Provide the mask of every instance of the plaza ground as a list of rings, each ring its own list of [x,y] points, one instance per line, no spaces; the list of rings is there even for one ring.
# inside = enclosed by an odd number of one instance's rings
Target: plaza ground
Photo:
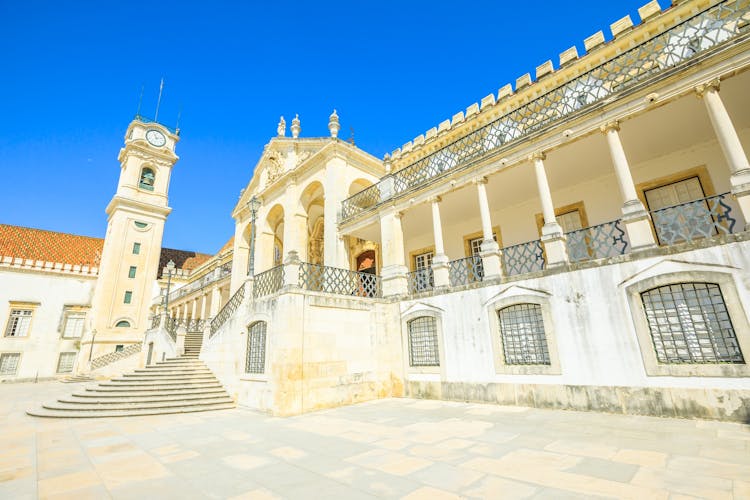
[[[587,413],[409,399],[389,399],[280,419],[242,409],[179,415],[99,419],[43,419],[26,416],[27,408],[69,393],[85,385],[44,382],[0,385],[0,498],[14,499],[37,498],[141,498],[306,498],[420,498],[434,500],[445,498],[750,498],[750,426],[732,423]]]

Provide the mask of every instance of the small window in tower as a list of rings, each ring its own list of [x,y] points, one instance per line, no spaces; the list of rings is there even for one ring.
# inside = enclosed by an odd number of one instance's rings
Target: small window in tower
[[[153,191],[154,189],[155,176],[154,171],[150,168],[144,168],[141,173],[140,181],[139,183],[139,187],[146,190]]]
[[[137,228],[142,229],[147,227],[148,225],[148,223],[137,221],[135,221],[134,224]]]
[[[126,291],[124,297],[124,303],[126,304],[130,304],[132,300],[132,291]]]
[[[136,276],[136,266],[130,266],[128,276],[130,278],[135,278]]]
[[[129,322],[125,320],[120,320],[122,321],[118,321],[115,326],[119,328],[128,328],[130,327],[130,323]]]
[[[132,253],[136,255],[140,253],[141,244],[137,242],[133,244],[133,249]]]
[[[124,345],[116,345],[115,348],[115,352],[123,352],[124,350]]]

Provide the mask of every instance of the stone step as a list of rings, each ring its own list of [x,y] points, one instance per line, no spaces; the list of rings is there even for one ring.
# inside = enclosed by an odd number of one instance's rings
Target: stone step
[[[145,403],[171,402],[182,401],[198,402],[210,400],[231,398],[221,391],[198,394],[182,394],[168,395],[158,394],[150,396],[137,395],[139,396],[124,395],[117,397],[112,397],[108,396],[98,397],[79,396],[73,395],[59,398],[57,401],[61,403],[80,404],[94,404],[103,405],[122,404]]]
[[[221,394],[225,394],[224,388],[220,385],[215,387],[192,389],[164,389],[155,391],[151,390],[146,390],[138,391],[134,390],[128,391],[105,391],[89,390],[73,393],[72,396],[78,398],[132,398],[160,396],[163,397],[190,397],[204,395]]]
[[[145,381],[117,382],[113,381],[100,383],[98,387],[106,388],[110,387],[131,388],[141,388],[145,387],[160,388],[178,388],[182,387],[186,388],[209,387],[217,385],[220,385],[216,379],[209,381],[186,382],[158,381]]]
[[[147,366],[205,366],[205,363],[201,360],[187,359],[183,358],[179,361],[170,361],[158,362],[152,365]]]
[[[67,403],[58,401],[51,403],[46,403],[42,405],[43,408],[51,410],[94,411],[103,409],[112,410],[155,409],[162,408],[174,408],[200,406],[219,404],[233,404],[232,399],[228,396],[192,401],[181,400],[171,401],[165,401],[145,402],[139,401],[123,403],[104,403],[105,408],[99,403],[78,403],[80,402]]]
[[[209,377],[214,378],[213,373],[209,371],[203,372],[184,372],[172,373],[166,372],[158,373],[160,372],[144,373],[135,373],[125,374],[121,377],[113,380],[153,379],[165,380],[167,379],[182,380]]]
[[[126,375],[122,378],[116,378],[109,381],[112,382],[125,383],[142,382],[150,382],[173,385],[179,385],[185,383],[190,383],[211,382],[216,380],[212,373],[201,376],[172,376],[168,377],[136,376]]]
[[[169,366],[163,367],[150,367],[142,369],[135,369],[133,373],[165,373],[169,372],[178,373],[191,373],[196,372],[200,373],[205,372],[211,372],[208,368],[203,366],[189,367],[183,367]]]
[[[51,410],[41,407],[30,410],[27,410],[27,414],[39,417],[64,418],[120,417],[171,414],[232,409],[236,406],[234,403],[224,403],[209,405],[180,407],[160,408],[118,410],[109,409],[109,410],[82,411],[60,410]]]
[[[86,388],[86,393],[99,394],[112,394],[114,396],[129,394],[135,395],[145,393],[160,393],[167,394],[190,393],[194,393],[198,391],[203,391],[224,390],[223,386],[217,381],[215,383],[205,384],[194,384],[188,387],[183,385],[176,387],[158,387],[154,388],[144,387],[139,388],[126,386],[106,387],[97,386]]]

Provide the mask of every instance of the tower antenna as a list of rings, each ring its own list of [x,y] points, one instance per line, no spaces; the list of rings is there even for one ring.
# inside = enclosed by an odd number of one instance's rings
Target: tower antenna
[[[182,109],[182,105],[180,105],[178,111],[175,129],[178,135],[179,133],[179,123],[181,115]]]
[[[158,120],[158,115],[160,103],[161,100],[164,83],[164,79],[162,76],[161,80],[158,99],[157,102],[156,110],[154,120],[156,123]]]
[[[144,90],[145,85],[142,84],[142,86],[139,99],[137,110],[136,117],[140,117],[140,114],[142,101]]]

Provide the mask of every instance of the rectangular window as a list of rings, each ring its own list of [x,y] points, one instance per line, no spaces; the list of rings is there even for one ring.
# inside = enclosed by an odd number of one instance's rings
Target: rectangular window
[[[435,318],[428,316],[423,316],[414,319],[408,322],[409,358],[410,362],[410,366],[417,367],[436,366],[440,366],[438,338],[437,331],[437,327]]]
[[[643,191],[649,208],[652,213],[652,220],[660,244],[665,244],[669,245],[698,238],[709,237],[716,234],[715,222],[711,212],[711,206],[704,200],[705,194],[699,177],[696,176]]]
[[[72,373],[77,352],[62,352],[59,356],[56,373],[60,374],[63,373]]]
[[[471,256],[476,256],[480,254],[481,249],[481,245],[483,241],[483,237],[480,237],[469,240],[469,247],[471,252]],[[493,232],[493,238],[497,243],[497,236],[495,232]]]
[[[124,345],[116,345],[115,347],[115,351],[113,352],[123,352],[124,348]]]
[[[65,317],[62,336],[65,338],[79,338],[82,336],[85,319],[85,312],[70,311],[65,314]]]
[[[130,304],[132,300],[132,291],[126,291],[124,297],[124,303],[126,304]]]
[[[248,348],[246,372],[254,374],[263,374],[265,366],[266,325],[266,322],[260,321],[253,324],[250,328],[248,334]]]
[[[576,209],[556,216],[556,220],[563,230],[564,233],[566,233],[581,229],[583,228],[581,215],[580,210]]]
[[[130,278],[135,278],[136,276],[136,266],[130,266],[128,276]]]
[[[550,365],[550,359],[544,327],[541,308],[539,304],[524,303],[507,307],[497,311],[505,361],[506,365]]]
[[[141,244],[136,242],[136,243],[133,244],[133,248],[132,253],[137,255],[138,254],[140,253]]]
[[[430,268],[434,254],[435,253],[431,251],[425,253],[414,256],[414,264],[415,270],[420,270]]]
[[[651,189],[644,191],[649,210],[656,210],[677,205],[704,198],[705,196],[698,176]]]
[[[12,309],[5,332],[5,337],[24,337],[28,336],[33,310],[31,309]]]
[[[2,353],[0,356],[0,375],[15,375],[17,372],[18,366],[20,359],[20,353]]]

